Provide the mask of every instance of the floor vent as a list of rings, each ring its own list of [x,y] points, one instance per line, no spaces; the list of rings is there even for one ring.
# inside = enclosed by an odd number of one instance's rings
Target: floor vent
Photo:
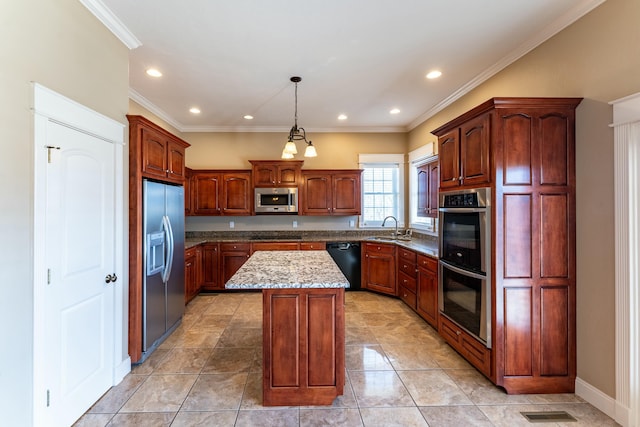
[[[578,422],[575,418],[568,413],[564,411],[542,411],[538,412],[520,412],[529,422],[534,423],[540,423],[563,422]]]

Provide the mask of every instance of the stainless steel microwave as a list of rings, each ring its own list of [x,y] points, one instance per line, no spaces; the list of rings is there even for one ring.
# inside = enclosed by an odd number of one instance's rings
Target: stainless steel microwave
[[[284,188],[279,187],[275,188],[255,188],[255,214],[298,214],[298,189],[294,187],[292,188]]]

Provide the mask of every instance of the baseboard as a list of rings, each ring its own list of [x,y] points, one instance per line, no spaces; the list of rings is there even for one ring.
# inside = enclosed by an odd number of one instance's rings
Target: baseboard
[[[130,357],[128,357],[115,367],[114,372],[113,386],[118,385],[131,370],[131,361]]]
[[[613,398],[583,380],[576,378],[575,389],[575,394],[583,399],[613,419],[624,427],[630,426],[630,413],[629,408],[627,408],[622,405]]]

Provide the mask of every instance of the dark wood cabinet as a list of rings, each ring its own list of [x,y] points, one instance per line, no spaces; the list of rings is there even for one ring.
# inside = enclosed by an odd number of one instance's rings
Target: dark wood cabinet
[[[397,296],[396,265],[396,249],[395,245],[388,244],[368,243],[364,243],[362,250],[362,262],[363,288],[393,296]]]
[[[224,285],[247,260],[250,256],[251,252],[251,243],[220,243],[220,269],[221,275],[219,284],[221,289],[224,289]]]
[[[214,291],[224,289],[224,286],[221,286],[220,258],[219,254],[220,252],[218,243],[206,243],[201,245],[202,257],[201,278],[201,290]]]
[[[175,185],[184,185],[186,171],[184,163],[185,151],[189,144],[140,115],[127,115],[129,126],[129,142],[128,147],[129,153],[128,223],[129,227],[128,244],[129,256],[128,299],[128,349],[131,360],[135,362],[139,361],[142,355],[143,291],[143,250],[145,237],[143,233],[143,180],[147,178]]]
[[[439,314],[438,305],[438,261],[422,254],[418,254],[417,259],[417,303],[416,310],[420,316],[435,328],[438,329]]]
[[[445,340],[469,362],[481,372],[488,377],[492,376],[492,367],[491,350],[488,349],[481,343],[469,334],[462,328],[443,315],[439,315],[439,333]]]
[[[435,160],[422,165],[417,168],[417,217],[424,217],[437,218],[438,214],[438,189],[440,184],[439,169],[439,162]]]
[[[453,186],[492,186],[492,274],[492,349],[479,354],[479,342],[464,333],[455,333],[456,325],[449,321],[441,322],[441,334],[448,341],[494,382],[511,393],[562,393],[574,391],[576,374],[576,255],[575,150],[575,110],[581,98],[493,98],[432,132],[439,137],[441,189]],[[459,136],[460,180],[454,184],[455,170],[455,135]],[[482,368],[487,362],[486,355],[490,355],[490,368]]]
[[[285,251],[288,250],[299,250],[300,246],[298,242],[255,242],[251,243],[252,253],[256,251],[262,250],[266,251],[281,250]]]
[[[263,405],[268,406],[331,405],[336,396],[343,395],[345,362],[344,288],[330,289],[263,289]]]
[[[326,250],[326,243],[324,242],[301,242],[300,245],[300,250]]]
[[[253,183],[254,187],[297,187],[300,179],[300,173],[303,161],[299,161],[291,160],[287,161],[255,160],[249,160],[252,165]]]
[[[361,211],[361,170],[302,170],[302,179],[299,210],[301,215],[359,215]]]
[[[488,185],[491,181],[490,145],[491,137],[491,114],[485,114],[468,119],[453,128],[448,124],[431,132],[438,136],[440,173],[440,188],[444,190],[461,187],[470,187]]]
[[[252,206],[251,172],[242,170],[236,171],[194,170],[191,173],[190,185],[191,189],[190,215],[216,216],[220,215],[233,216],[247,216],[251,215]]]
[[[130,130],[130,147],[137,152],[130,161],[130,170],[140,170],[143,177],[156,179],[181,184],[185,181],[185,151],[189,144],[181,139],[161,128],[142,116],[128,115]]]
[[[185,304],[192,300],[201,290],[202,252],[200,245],[185,249]]]
[[[397,250],[397,275],[398,296],[410,307],[414,310],[416,310],[417,298],[416,294],[417,286],[416,277],[417,279],[416,252],[400,247]]]

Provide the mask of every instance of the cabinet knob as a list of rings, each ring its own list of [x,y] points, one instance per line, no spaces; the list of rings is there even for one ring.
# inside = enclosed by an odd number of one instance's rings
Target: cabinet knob
[[[456,335],[459,336],[461,335],[461,332],[458,330],[456,330]]]
[[[457,181],[458,179],[459,178],[455,177],[450,180],[452,181]]]

